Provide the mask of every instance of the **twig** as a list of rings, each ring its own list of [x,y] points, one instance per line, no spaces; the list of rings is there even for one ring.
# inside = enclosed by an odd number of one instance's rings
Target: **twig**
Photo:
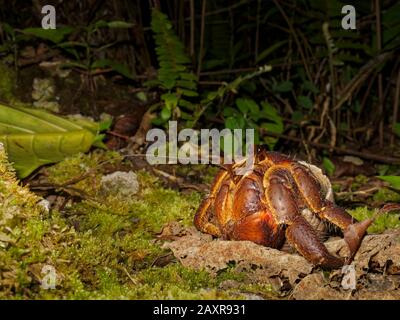
[[[381,33],[381,28],[380,5],[380,0],[375,0],[375,4],[376,26],[376,44],[378,52],[380,52],[382,48]],[[383,116],[383,77],[381,72],[379,72],[378,76],[378,80],[379,114]],[[379,145],[382,149],[383,146],[384,130],[384,120],[382,116],[381,117],[379,121]]]
[[[376,72],[371,78],[369,82],[365,93],[360,105],[360,109],[357,116],[357,123],[360,119],[360,117],[363,112],[366,102],[370,96],[370,92],[372,88],[372,84],[374,83],[376,75]]]
[[[138,285],[138,281],[132,277],[125,267],[122,267],[122,269],[126,274],[131,281],[134,285]]]
[[[359,196],[369,196],[373,194],[375,192],[381,189],[381,187],[371,187],[371,188],[363,190],[353,191],[347,191],[339,192],[335,192],[335,195],[339,197],[350,196],[354,196],[352,195]]]
[[[206,0],[203,0],[202,5],[202,15],[201,22],[200,41],[200,46],[198,60],[197,76],[199,79],[202,63],[203,54],[204,46],[204,40],[205,22],[205,18],[206,4]]]
[[[257,7],[256,26],[255,42],[254,57],[254,63],[258,63],[257,62],[259,47],[259,38],[260,20],[261,1],[262,0],[258,0],[257,3]]]
[[[303,49],[295,31],[291,22],[277,0],[273,0],[274,3],[286,21],[293,35],[295,41],[298,47],[301,58],[308,78],[311,83],[312,81],[312,77],[308,66],[307,61],[304,54]]]
[[[195,56],[195,15],[194,0],[190,0],[190,55],[193,60]]]
[[[394,131],[395,126],[397,122],[399,105],[400,95],[400,69],[399,67],[398,74],[396,83],[396,87],[394,97],[393,113],[392,126],[392,130]],[[393,134],[391,137],[391,144],[393,147],[394,143],[394,139],[395,137]]]

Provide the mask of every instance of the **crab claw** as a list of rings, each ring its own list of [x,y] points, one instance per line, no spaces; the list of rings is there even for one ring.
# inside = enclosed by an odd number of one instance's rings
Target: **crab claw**
[[[350,255],[348,259],[347,264],[350,264],[359,248],[364,235],[365,235],[366,231],[371,224],[372,224],[374,220],[373,218],[369,218],[369,219],[349,225],[344,232],[344,239],[348,246],[350,250]]]
[[[348,246],[350,250],[350,255],[348,259],[347,264],[351,263],[356,253],[360,246],[362,240],[368,228],[375,220],[379,215],[387,213],[391,211],[400,210],[400,204],[386,204],[372,217],[360,222],[355,223],[348,226],[344,232],[344,239]]]

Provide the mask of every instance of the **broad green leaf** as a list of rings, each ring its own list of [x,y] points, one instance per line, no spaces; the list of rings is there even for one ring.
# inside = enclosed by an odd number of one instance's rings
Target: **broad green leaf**
[[[70,120],[54,115],[42,110],[17,107],[13,108],[5,105],[0,104],[0,141],[4,146],[8,154],[9,159],[13,164],[20,178],[26,177],[41,165],[48,164],[60,161],[66,157],[81,152],[87,152],[95,142],[100,145],[101,136],[98,135],[99,128],[99,124],[83,119],[79,120]]]
[[[52,42],[57,44],[61,42],[65,37],[67,35],[71,33],[74,29],[70,27],[59,27],[55,29],[32,28],[26,28],[21,31],[25,34],[31,35],[42,39],[48,40]]]
[[[61,132],[65,132],[73,130],[80,130],[83,128],[72,122],[60,117],[51,114],[42,110],[23,108],[13,108],[0,104],[0,134],[17,133],[40,133]]]
[[[95,137],[92,133],[84,129],[81,130],[59,133],[14,134],[6,135],[0,135],[0,141],[4,146],[7,151],[8,157],[10,161],[13,165],[19,177],[23,178],[27,176],[40,166],[60,161],[67,157],[80,152],[87,152],[93,144]]]
[[[396,189],[400,190],[400,176],[378,176],[379,179],[389,182],[392,187]]]

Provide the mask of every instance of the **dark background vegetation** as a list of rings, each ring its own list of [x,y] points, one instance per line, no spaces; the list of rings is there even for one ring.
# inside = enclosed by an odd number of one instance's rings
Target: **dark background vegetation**
[[[257,132],[257,142],[290,154],[302,153],[310,160],[326,159],[324,164],[328,170],[333,168],[332,154],[345,154],[383,163],[400,164],[397,138],[400,134],[398,115],[400,83],[400,4],[397,0],[354,2],[357,15],[356,30],[342,30],[341,25],[343,3],[339,1],[290,0],[280,1],[243,0],[239,1],[206,0],[136,1],[38,1],[32,1],[2,1],[0,8],[0,57],[15,67],[19,74],[20,87],[30,76],[27,71],[44,61],[61,61],[65,69],[80,77],[77,85],[66,91],[68,99],[61,98],[63,112],[78,112],[98,118],[102,110],[116,115],[131,114],[130,118],[121,134],[133,135],[144,113],[150,109],[156,116],[152,121],[153,125],[165,126],[168,120],[177,118],[182,126],[200,128],[208,127],[255,128]],[[44,4],[52,4],[56,7],[58,37],[50,36],[28,28],[40,28],[42,16],[41,9]],[[257,72],[258,66],[272,65],[272,72]],[[106,25],[111,21],[126,22],[125,24]],[[26,54],[26,47],[35,49],[30,56]],[[139,99],[143,92],[148,99]]]
[[[5,148],[13,143],[15,153],[0,151],[0,298],[33,299],[261,299],[291,298],[295,286],[314,299],[398,298],[399,271],[397,236],[377,239],[393,239],[393,248],[384,241],[368,251],[378,262],[360,255],[362,273],[357,284],[358,293],[341,290],[339,273],[306,275],[297,265],[287,266],[276,259],[280,272],[268,263],[268,269],[274,273],[273,282],[251,260],[248,269],[236,270],[227,250],[227,266],[213,275],[184,266],[163,244],[186,235],[204,193],[208,192],[218,167],[209,165],[149,165],[145,159],[146,133],[152,127],[167,128],[169,120],[177,120],[180,128],[255,128],[257,142],[269,148],[318,165],[329,175],[337,203],[360,221],[376,215],[376,209],[390,202],[400,202],[400,123],[398,114],[400,95],[400,2],[395,0],[370,0],[353,2],[357,15],[356,30],[343,30],[341,26],[343,2],[335,0],[85,0],[81,1],[63,0],[0,0],[0,118],[15,122],[0,121],[0,138]],[[30,131],[23,127],[39,114],[60,124],[60,118],[36,109],[23,109],[34,105],[74,119],[80,130],[49,125],[50,129],[38,125]],[[117,172],[133,177],[128,184],[135,185],[135,194],[118,193],[124,188],[102,189],[103,178]],[[368,231],[377,234],[400,226],[399,214],[379,215]],[[55,5],[57,15],[57,30],[43,30],[41,8],[47,4]],[[59,276],[56,290],[42,289],[43,267],[53,266]],[[9,163],[16,167],[19,161],[28,168],[16,179]],[[287,282],[287,270],[302,276],[292,285]],[[72,140],[61,139],[52,144],[49,138],[64,136],[72,132]],[[102,125],[89,126],[82,116],[93,118]],[[82,132],[91,138],[86,146],[80,143]],[[243,248],[244,255],[259,257],[259,251],[249,252]],[[118,152],[101,149],[104,132],[107,147]],[[37,203],[46,198],[50,211]],[[60,151],[64,145],[70,152],[66,158]],[[62,158],[51,158],[60,153]]]

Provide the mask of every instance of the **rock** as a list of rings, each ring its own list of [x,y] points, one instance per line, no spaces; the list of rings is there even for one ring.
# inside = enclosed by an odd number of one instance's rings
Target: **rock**
[[[391,230],[382,234],[374,234],[365,236],[357,253],[354,259],[355,269],[358,277],[359,277],[369,271],[382,272],[387,268],[386,273],[391,274],[395,274],[400,273],[400,231],[396,230]],[[344,240],[340,239],[341,240],[329,241],[325,243],[329,251],[340,256],[345,257],[347,256],[349,252]]]
[[[51,78],[45,79],[35,78],[33,82],[32,98],[34,101],[32,106],[45,109],[54,112],[59,112],[60,106],[56,100],[55,93],[56,89],[55,88],[54,82]]]
[[[295,254],[288,254],[278,250],[261,246],[249,241],[237,241],[213,240],[210,235],[203,234],[192,228],[188,234],[170,243],[165,243],[163,247],[171,249],[176,258],[185,266],[197,269],[205,269],[214,274],[234,264],[236,269],[242,271],[246,270],[251,272],[260,269],[263,276],[266,281],[270,278],[279,277],[287,279],[291,285],[312,271],[313,266],[305,260],[302,256]]]
[[[344,294],[330,287],[328,281],[324,279],[323,273],[315,273],[307,276],[298,283],[291,294],[291,298],[298,300],[339,300],[344,299]]]
[[[241,283],[235,280],[225,280],[219,284],[219,289],[226,290],[232,289],[236,289],[236,288],[240,287]]]
[[[110,174],[103,176],[101,180],[101,192],[106,195],[110,194],[122,197],[125,199],[130,196],[135,195],[139,190],[139,183],[137,179],[137,175],[131,171],[127,172],[117,171]]]
[[[248,241],[227,241],[213,238],[209,235],[201,233],[194,228],[188,228],[184,231],[174,232],[174,241],[165,243],[162,247],[171,249],[174,255],[184,266],[200,270],[204,269],[213,274],[232,266],[238,271],[246,272],[249,281],[253,283],[270,283],[276,291],[293,299],[400,299],[400,231],[392,230],[382,234],[366,235],[352,264],[346,268],[351,269],[349,274],[345,269],[331,270],[328,277],[320,268],[313,266],[300,255],[288,253],[258,245]],[[348,255],[348,249],[343,239],[324,242],[331,253],[344,257]],[[231,287],[233,283],[220,284],[225,288]],[[352,286],[346,286],[344,280],[351,280]]]

